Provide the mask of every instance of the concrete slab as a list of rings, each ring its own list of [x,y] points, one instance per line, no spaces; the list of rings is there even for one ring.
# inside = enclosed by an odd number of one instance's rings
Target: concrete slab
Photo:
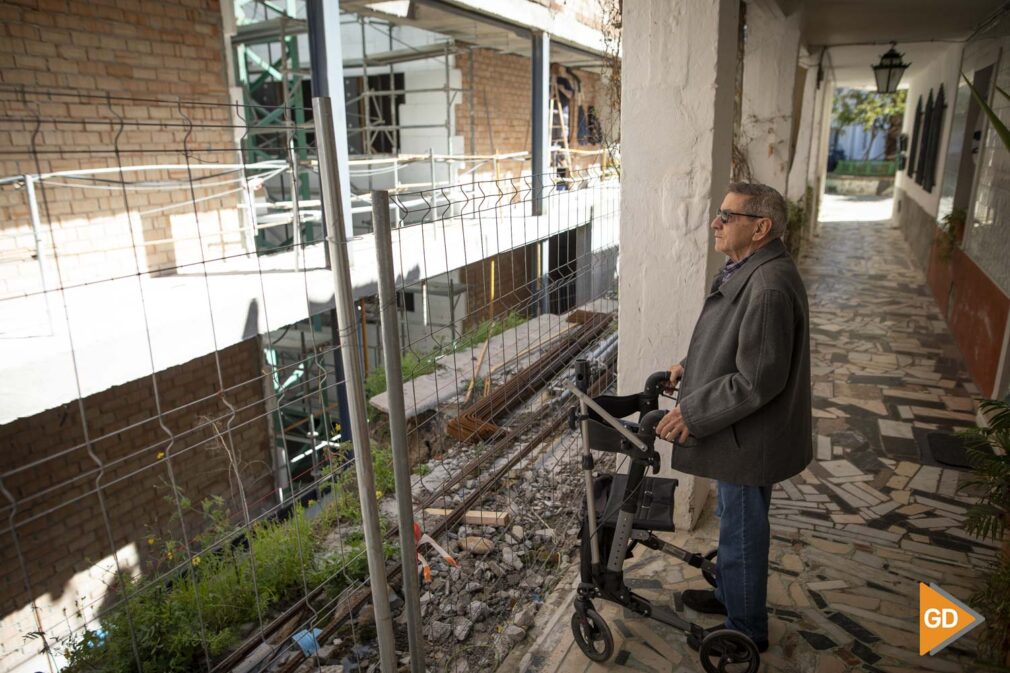
[[[160,371],[326,310],[333,306],[333,282],[321,242],[299,251],[262,256],[245,255],[177,269],[177,275],[138,275],[0,300],[0,424],[4,424]],[[475,250],[488,257],[593,222],[593,251],[616,246],[619,193],[616,180],[593,183],[589,189],[551,194],[542,217],[529,217],[527,202],[481,209],[473,202],[458,216],[393,231],[394,259],[398,282],[412,283],[439,275],[479,259]],[[354,297],[373,296],[377,290],[374,238],[369,233],[348,242]]]

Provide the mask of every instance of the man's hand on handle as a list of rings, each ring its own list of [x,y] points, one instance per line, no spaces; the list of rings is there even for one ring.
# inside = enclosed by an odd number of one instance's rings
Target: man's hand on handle
[[[667,441],[680,443],[682,444],[687,441],[690,432],[684,420],[679,406],[667,412],[656,427],[656,436]]]
[[[670,375],[669,377],[669,381],[666,385],[666,391],[672,393],[684,375],[684,367],[678,363],[671,366],[669,370]]]

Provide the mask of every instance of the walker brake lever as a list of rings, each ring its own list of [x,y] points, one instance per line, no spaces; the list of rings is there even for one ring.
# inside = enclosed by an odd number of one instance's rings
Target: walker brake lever
[[[581,414],[573,407],[569,409],[567,420],[568,426],[571,431],[574,431],[578,429],[578,423],[585,420],[589,420],[591,418],[589,414]]]

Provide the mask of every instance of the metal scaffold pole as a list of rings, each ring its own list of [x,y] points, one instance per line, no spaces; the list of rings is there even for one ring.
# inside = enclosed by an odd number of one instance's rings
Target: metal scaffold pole
[[[378,289],[384,363],[386,373],[390,429],[401,554],[403,585],[411,668],[412,673],[423,673],[425,669],[424,641],[422,637],[418,579],[416,571],[417,555],[413,529],[414,518],[404,399],[402,385],[401,350],[395,293],[395,277],[389,209],[389,193],[385,191],[372,191],[373,226],[378,274]]]
[[[398,669],[388,591],[370,444],[368,435],[359,340],[351,285],[341,190],[338,173],[332,99],[328,97],[315,97],[312,102],[316,129],[324,213],[332,221],[327,228],[327,241],[333,271],[335,300],[341,347],[341,355],[347,382],[348,402],[357,480],[381,668],[384,673],[393,673]]]

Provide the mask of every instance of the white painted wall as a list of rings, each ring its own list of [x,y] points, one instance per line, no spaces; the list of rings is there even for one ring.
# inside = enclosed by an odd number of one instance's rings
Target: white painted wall
[[[937,45],[935,58],[931,62],[922,64],[914,64],[906,73],[909,88],[906,105],[906,113],[903,121],[902,132],[908,135],[910,144],[914,126],[917,101],[921,95],[924,107],[927,101],[930,89],[934,89],[934,99],[942,83],[947,101],[947,108],[944,112],[943,127],[936,166],[937,183],[931,193],[926,191],[908,176],[907,169],[899,171],[896,176],[895,188],[901,189],[927,213],[935,215],[938,209],[940,193],[940,179],[943,174],[952,117],[952,105],[957,86],[962,52],[962,44]]]
[[[838,130],[838,136],[836,146],[844,150],[846,160],[861,160],[866,156],[868,160],[883,160],[886,148],[886,133],[882,131],[878,132],[871,140],[872,133],[868,131],[860,124],[851,124]]]
[[[710,277],[725,258],[712,252],[710,218],[720,203],[729,177],[732,142],[738,15],[737,0],[673,3],[663,0],[640,0],[624,5],[624,58],[622,72],[622,121],[621,274],[620,279],[618,388],[621,395],[641,390],[648,375],[683,359],[690,337],[703,303]],[[676,525],[690,529],[700,515],[708,490],[708,481],[677,473],[664,464],[664,474],[678,477]]]
[[[989,123],[985,125],[974,183],[973,202],[963,244],[963,250],[1006,295],[1010,295],[1010,265],[1006,262],[1010,254],[1010,229],[1006,226],[1010,212],[1010,154]],[[1006,92],[1010,86],[1010,38],[1004,37],[978,41],[966,47],[964,57],[964,72],[970,76],[975,70],[996,63],[994,84]],[[989,104],[1005,124],[1010,116],[1010,104],[1000,93],[990,92]],[[953,129],[953,133],[963,133],[962,129]]]
[[[820,203],[820,197],[824,192],[827,173],[827,159],[831,114],[835,89],[835,85],[833,81],[825,79],[818,88],[815,104],[815,123],[813,139],[814,147],[809,164],[808,181],[813,187]],[[819,231],[820,221],[818,216],[814,221],[813,231],[814,235]]]
[[[744,58],[742,112],[739,142],[746,153],[754,180],[772,186],[785,195],[789,168],[795,74],[799,52],[800,11],[784,18],[774,3],[750,2],[746,5],[747,33]]]
[[[400,153],[405,154],[460,154],[464,151],[462,137],[457,134],[454,108],[460,94],[443,91],[419,91],[423,89],[444,89],[448,77],[449,88],[462,87],[462,74],[455,66],[455,58],[450,55],[447,69],[445,59],[440,57],[395,64],[391,67],[347,68],[344,72],[345,77],[355,77],[395,73],[404,75],[405,101],[397,109],[397,123],[406,126],[425,126],[429,128],[405,128],[400,131]],[[446,42],[444,35],[408,26],[393,26],[391,37],[387,27],[365,23],[364,27],[349,14],[341,27],[343,58],[352,62],[361,58],[363,54],[374,55],[386,52],[425,47]],[[457,170],[445,162],[434,162],[434,172],[428,161],[401,166],[395,174],[392,170],[376,172],[380,167],[353,166],[351,183],[356,193],[366,193],[374,189],[391,189],[397,180],[400,184],[432,183],[446,184]],[[354,200],[355,211],[365,205],[365,213],[355,212],[354,217],[357,232],[367,230],[371,218],[364,201]]]
[[[807,69],[803,84],[803,94],[800,117],[800,123],[797,135],[795,151],[787,180],[787,187],[784,195],[790,199],[797,200],[804,196],[805,190],[808,183],[809,165],[814,149],[813,141],[816,124],[816,108],[817,98],[816,77],[817,69],[816,63],[807,65]]]

